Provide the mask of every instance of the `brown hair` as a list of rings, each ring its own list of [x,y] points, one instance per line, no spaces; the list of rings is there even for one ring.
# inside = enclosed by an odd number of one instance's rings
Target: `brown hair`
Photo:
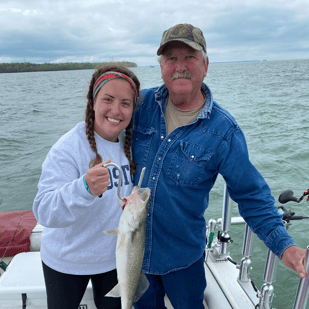
[[[93,93],[93,88],[98,78],[104,73],[110,71],[119,72],[124,74],[128,76],[133,80],[136,85],[137,91],[137,98],[139,95],[140,83],[137,77],[132,71],[125,67],[115,63],[109,63],[103,67],[96,69],[91,79],[87,96],[87,105],[85,113],[86,132],[87,138],[93,151],[95,152],[96,158],[92,160],[89,165],[90,168],[97,164],[102,163],[102,158],[98,152],[94,135],[94,127],[95,113],[93,109],[94,102]],[[125,139],[124,152],[130,163],[130,173],[134,174],[136,170],[136,166],[134,162],[131,158],[131,139],[132,119],[125,131]],[[134,98],[134,110],[136,106],[136,98]]]

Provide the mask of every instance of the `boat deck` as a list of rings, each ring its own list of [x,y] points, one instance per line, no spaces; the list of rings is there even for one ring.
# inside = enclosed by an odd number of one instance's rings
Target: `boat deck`
[[[254,304],[251,302],[246,293],[237,281],[237,277],[239,271],[236,266],[228,261],[222,261],[218,263],[210,252],[209,256],[205,262],[205,270],[207,281],[207,287],[204,294],[204,308],[209,309],[226,308],[224,309],[234,308],[232,309],[254,308]],[[30,250],[35,252],[40,250],[40,239],[42,231],[44,227],[38,223],[30,236],[31,246]],[[168,309],[174,309],[167,296],[165,299],[165,304]],[[256,296],[251,286],[247,289],[252,291],[251,298]],[[8,264],[12,258],[9,257],[4,259],[4,262]],[[40,277],[44,275],[41,273]]]
[[[274,263],[270,263],[273,259],[267,259],[267,266],[268,271],[267,282],[262,287],[261,291],[254,291],[254,289],[249,278],[246,274],[246,268],[241,267],[250,265],[250,260],[252,243],[250,242],[251,236],[250,228],[246,228],[243,252],[244,257],[241,261],[241,266],[237,266],[229,261],[229,254],[227,250],[223,250],[226,242],[222,242],[216,237],[213,238],[211,249],[206,249],[205,270],[207,283],[207,287],[204,293],[204,309],[216,309],[220,308],[229,309],[253,309],[261,304],[261,308],[270,308],[272,294],[262,293],[266,290],[262,290],[265,285],[271,291],[271,280],[268,279],[275,271]],[[34,308],[46,309],[46,295],[40,253],[41,235],[44,227],[37,223],[30,236],[31,245],[30,252],[17,254],[14,258],[10,257],[4,258],[4,261],[7,265],[12,260],[5,273],[0,269],[0,309],[8,307],[8,302],[11,302],[10,308],[15,308],[19,308],[21,295],[28,295],[27,303],[40,303]],[[308,286],[309,270],[308,276],[300,281],[299,289],[295,298],[295,303],[302,305],[294,308],[305,309],[308,296]],[[94,309],[93,295],[91,283],[89,283],[82,302],[79,308]],[[243,218],[231,218],[231,224],[244,224]],[[224,230],[224,222],[226,221],[220,218],[214,222]],[[169,309],[174,309],[166,295],[165,300],[165,306]],[[306,270],[309,266],[309,252],[308,255]],[[210,220],[210,229],[212,225],[214,220]],[[1,304],[6,304],[3,308]],[[241,276],[241,280],[237,279]]]

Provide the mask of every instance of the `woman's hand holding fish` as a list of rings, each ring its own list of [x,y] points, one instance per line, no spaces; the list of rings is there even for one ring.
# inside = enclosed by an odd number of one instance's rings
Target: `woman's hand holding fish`
[[[89,169],[85,176],[85,180],[92,194],[98,196],[105,192],[110,184],[110,177],[109,172],[107,167],[103,167],[104,164],[112,162],[109,158],[108,160],[102,163],[98,164],[93,167]]]

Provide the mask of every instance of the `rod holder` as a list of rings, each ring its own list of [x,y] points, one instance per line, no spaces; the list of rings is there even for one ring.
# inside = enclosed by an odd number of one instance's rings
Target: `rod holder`
[[[231,241],[228,232],[230,230],[231,222],[232,205],[231,203],[227,187],[225,184],[224,195],[223,205],[222,218],[222,232],[220,235],[220,240],[219,238],[220,244],[220,248],[219,252],[220,256],[224,256],[228,255],[228,251],[227,249],[228,245]]]
[[[309,246],[307,246],[307,252],[305,270],[306,268],[307,276],[304,278],[300,279],[296,295],[293,309],[305,309],[307,303],[309,291],[308,289],[309,273]]]
[[[274,289],[272,285],[276,278],[277,268],[279,262],[279,258],[270,250],[268,250],[268,254],[265,268],[264,277],[264,282],[265,282],[262,286],[261,291],[259,297],[260,298],[258,306],[259,309],[271,309],[271,304],[273,297],[273,293]]]
[[[265,268],[264,277],[264,282],[267,283],[271,283],[276,281],[277,267],[278,267],[279,259],[271,250],[268,250],[268,254]]]
[[[208,223],[209,232],[208,234],[208,238],[207,249],[210,249],[212,245],[213,240],[216,227],[217,223],[217,221],[213,219],[210,219]]]
[[[238,280],[241,282],[248,282],[249,280],[249,273],[251,262],[250,256],[252,255],[253,251],[253,243],[254,245],[253,238],[254,234],[252,232],[251,228],[246,223],[245,235],[244,239],[243,252],[243,256],[244,256],[241,261],[239,269],[239,275]]]

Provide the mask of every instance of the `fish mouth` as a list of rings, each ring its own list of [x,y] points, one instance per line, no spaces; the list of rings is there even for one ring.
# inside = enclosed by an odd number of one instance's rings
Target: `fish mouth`
[[[183,78],[186,79],[191,79],[191,74],[187,73],[188,72],[178,73],[179,72],[175,73],[172,77],[173,82],[174,80]]]

